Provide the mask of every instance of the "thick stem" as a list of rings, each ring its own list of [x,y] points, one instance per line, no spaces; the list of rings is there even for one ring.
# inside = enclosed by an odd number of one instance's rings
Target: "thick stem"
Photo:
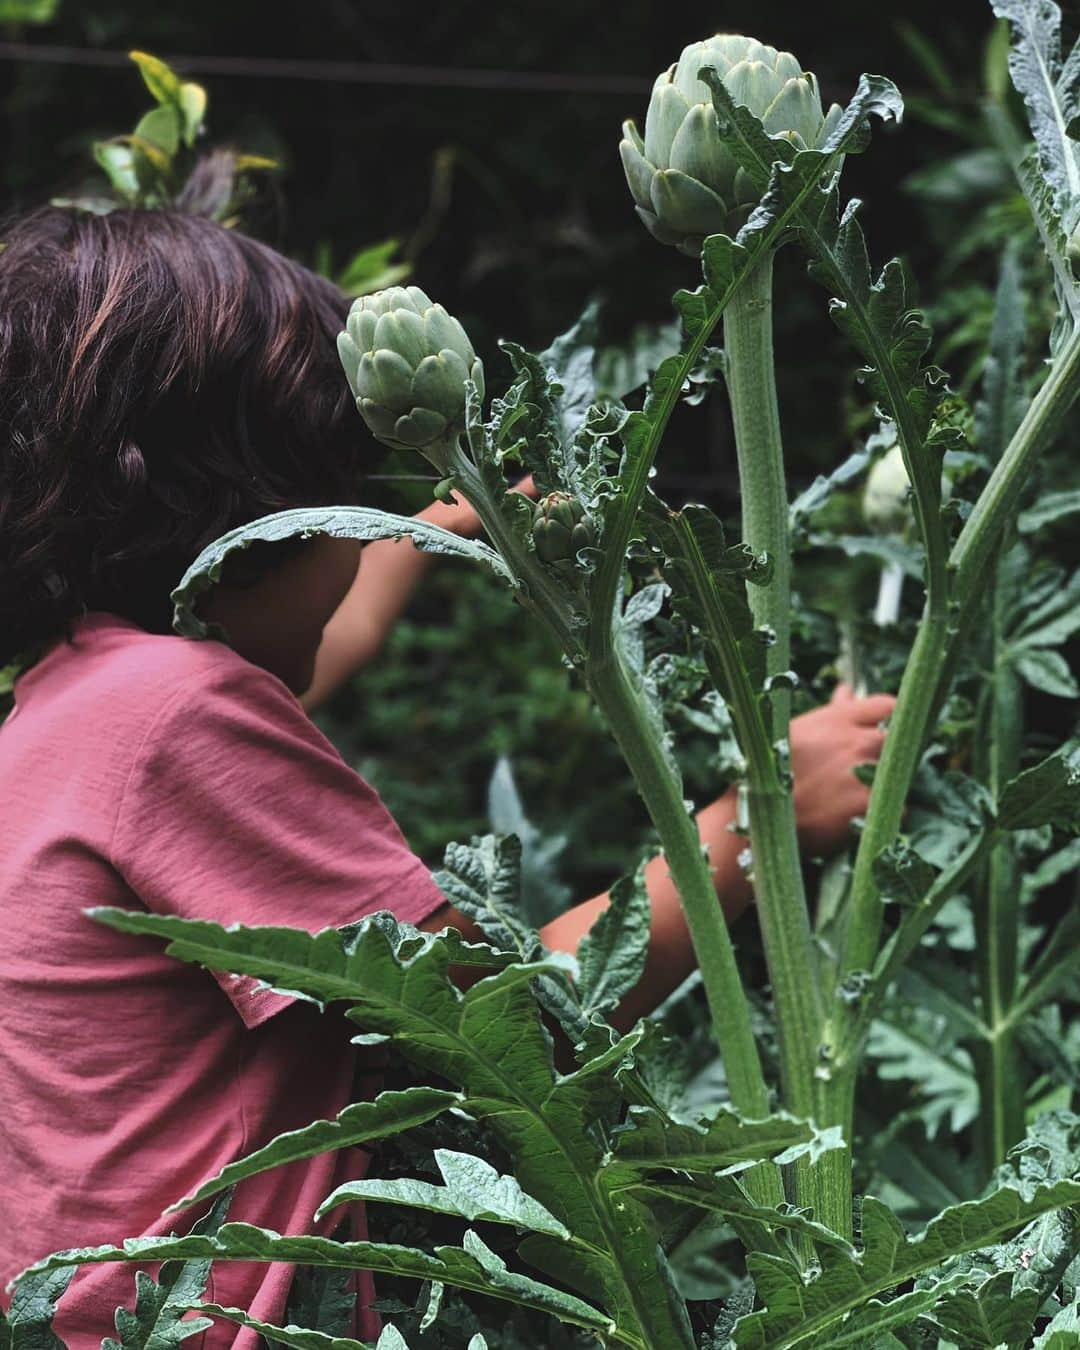
[[[772,333],[772,253],[764,254],[724,313],[726,380],[731,404],[739,471],[743,540],[757,553],[768,553],[774,569],[768,586],[749,585],[748,598],[756,627],[770,629],[775,636],[766,661],[770,676],[790,669],[790,597],[791,555],[788,520],[788,505],[774,367]],[[786,735],[791,697],[785,688],[773,693],[774,733],[778,739]]]
[[[1051,374],[1037,395],[982,492],[948,560],[954,571],[955,612],[948,617],[939,605],[930,605],[924,615],[901,684],[899,696],[875,779],[853,876],[849,925],[826,1040],[845,1043],[858,1013],[842,995],[852,977],[872,969],[880,942],[882,905],[873,876],[873,861],[899,834],[905,800],[933,721],[947,691],[960,646],[972,627],[974,612],[987,579],[988,565],[1016,508],[1032,468],[1052,438],[1080,388],[1080,328],[1057,354]],[[850,1140],[856,1073],[850,1063],[821,1084],[819,1123],[840,1126]]]
[[[1024,1078],[1011,1017],[1016,992],[1018,947],[1020,935],[1019,877],[1014,842],[1009,834],[996,840],[984,873],[985,887],[983,903],[975,907],[979,989],[987,1040],[977,1047],[976,1059],[980,1098],[981,1143],[984,1169],[988,1172],[1002,1162],[1009,1149],[1023,1137],[1025,1125]],[[992,604],[992,675],[981,728],[985,752],[981,776],[995,797],[1020,768],[1023,731],[1021,683],[1005,658],[1010,587],[1007,568],[999,562]]]
[[[899,830],[904,803],[934,715],[944,693],[942,685],[944,673],[952,667],[958,635],[964,632],[987,579],[988,565],[1019,502],[1020,495],[1036,459],[1049,442],[1080,388],[1080,329],[1057,355],[1051,374],[1030,407],[974,507],[952,551],[950,563],[955,572],[956,613],[952,615],[930,607],[924,615],[905,673],[874,785],[853,877],[850,924],[841,978],[872,967],[880,939],[881,903],[872,874],[874,858],[894,841]]]
[[[724,674],[727,696],[737,736],[747,764],[746,801],[749,813],[753,885],[777,1016],[784,1104],[794,1113],[808,1120],[814,1115],[814,1075],[823,1007],[816,975],[817,963],[804,889],[792,796],[782,778],[764,723],[759,702],[716,589],[715,582],[691,526],[684,515],[675,514],[672,521],[702,614],[703,631]]]
[[[733,1104],[747,1118],[761,1118],[770,1112],[768,1093],[752,1029],[748,1004],[735,961],[734,952],[697,828],[684,802],[681,785],[642,708],[641,698],[618,657],[597,671],[586,672],[591,693],[606,717],[659,836],[669,870],[679,892],[723,1057]]]
[[[803,1119],[815,1119],[815,1069],[822,1021],[822,1003],[816,957],[806,903],[791,792],[784,782],[764,724],[761,707],[705,557],[685,515],[675,513],[672,524],[680,544],[680,554],[699,605],[704,634],[723,673],[726,692],[739,743],[748,764],[745,794],[750,830],[753,885],[777,1017],[783,1104]],[[795,1166],[793,1177],[796,1204],[811,1205],[825,1223],[844,1215],[843,1202],[828,1202],[829,1189],[819,1186],[818,1169],[804,1159]],[[850,1212],[850,1187],[846,1205]]]

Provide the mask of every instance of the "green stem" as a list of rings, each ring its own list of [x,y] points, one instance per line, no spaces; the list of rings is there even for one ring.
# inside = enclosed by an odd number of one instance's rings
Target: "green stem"
[[[972,626],[974,610],[987,579],[988,564],[1018,506],[1019,498],[1035,462],[1050,442],[1080,388],[1080,328],[1057,354],[1051,374],[1033,401],[978,500],[951,553],[949,563],[954,570],[955,611],[947,616],[928,605],[908,660],[881,761],[878,766],[853,874],[849,923],[826,1040],[834,1037],[834,1045],[846,1043],[859,1011],[842,994],[852,977],[873,968],[881,938],[882,904],[873,875],[873,859],[897,837],[909,788],[956,660],[959,645]],[[839,1126],[850,1140],[856,1075],[855,1063],[848,1063],[822,1084],[819,1123]]]
[[[985,888],[983,903],[975,906],[976,947],[982,1016],[987,1028],[986,1040],[976,1047],[976,1062],[980,1099],[981,1144],[985,1172],[1001,1163],[1009,1149],[1023,1137],[1025,1125],[1024,1075],[1010,1018],[1016,994],[1017,956],[1020,934],[1019,877],[1014,843],[1010,835],[997,839],[984,872]],[[1006,658],[1008,608],[1012,590],[1006,568],[999,562],[992,601],[992,673],[979,738],[984,749],[981,777],[997,800],[1002,788],[1019,771],[1023,733],[1021,683]]]
[[[516,535],[503,514],[502,503],[493,499],[480,472],[460,447],[451,457],[450,468],[457,488],[476,511],[494,547],[510,565],[526,599],[548,626],[573,664],[580,665],[585,657],[581,645],[575,635],[570,604],[562,590]]]
[[[542,567],[510,529],[475,465],[459,450],[452,466],[458,488],[477,512],[496,547],[521,580],[530,603],[561,642],[570,660],[583,671],[589,690],[605,717],[649,812],[682,903],[724,1063],[733,1106],[747,1119],[762,1119],[770,1113],[769,1094],[752,1029],[749,1005],[734,958],[734,951],[697,828],[686,807],[678,774],[670,763],[644,708],[644,693],[635,687],[612,643],[607,658],[597,664],[585,659],[570,624],[566,600]],[[779,1169],[770,1164],[753,1169],[746,1181],[759,1203],[777,1205],[785,1200]],[[612,627],[611,616],[604,623],[594,618],[593,628]]]
[[[926,610],[907,665],[882,756],[876,773],[866,823],[860,843],[852,882],[851,913],[841,978],[872,967],[880,940],[882,906],[872,872],[875,857],[893,842],[899,832],[905,800],[929,732],[929,723],[939,703],[941,675],[952,666],[957,633],[963,631],[986,583],[989,564],[1014,513],[1032,467],[1058,427],[1080,388],[1080,329],[1057,355],[1051,375],[1038,393],[983,490],[954,547],[949,562],[955,573],[956,612],[952,615]]]
[[[733,1105],[746,1118],[764,1118],[770,1111],[769,1095],[753,1033],[748,1003],[735,960],[734,951],[698,831],[683,799],[682,786],[644,711],[641,694],[635,687],[618,656],[597,670],[586,669],[590,691],[606,718],[659,835],[666,862],[682,902],[723,1059]],[[777,1203],[784,1198],[777,1179],[765,1203]]]
[[[815,972],[817,965],[804,888],[791,793],[781,776],[764,722],[759,702],[715,586],[715,582],[689,521],[678,512],[671,518],[703,616],[703,631],[724,673],[729,705],[738,738],[746,760],[753,885],[777,1016],[783,1100],[789,1110],[807,1120],[814,1116],[814,1076],[823,1005]]]
[[[756,553],[767,553],[774,569],[768,586],[748,585],[748,598],[756,627],[770,630],[776,637],[767,654],[767,672],[773,676],[790,668],[790,598],[791,554],[788,519],[788,505],[774,367],[772,332],[772,252],[764,254],[724,313],[726,380],[731,404],[739,471],[743,540]],[[791,695],[784,688],[773,693],[774,739],[786,737]]]

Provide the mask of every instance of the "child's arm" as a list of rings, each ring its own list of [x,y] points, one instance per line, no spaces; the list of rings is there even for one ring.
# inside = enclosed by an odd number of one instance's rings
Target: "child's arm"
[[[878,760],[884,739],[879,724],[891,714],[895,700],[885,694],[857,700],[848,686],[841,686],[830,703],[792,720],[791,730],[795,806],[802,850],[813,855],[835,852],[847,840],[852,820],[865,811],[870,790],[852,773],[856,764]],[[625,1029],[664,1000],[694,968],[694,953],[678,896],[662,855],[656,856],[645,867],[645,879],[652,906],[650,945],[643,978],[619,1008],[614,1023]],[[729,829],[735,818],[735,792],[730,790],[699,812],[696,819],[701,840],[707,848],[718,897],[729,925],[743,912],[753,896],[738,859],[748,841]],[[606,893],[578,904],[542,928],[541,938],[550,950],[573,952],[610,900]],[[474,924],[448,905],[425,919],[421,926],[433,932],[452,924],[474,940],[481,936]]]
[[[408,603],[417,584],[436,555],[419,551],[409,540],[379,540],[365,545],[354,585],[325,628],[317,656],[313,681],[299,701],[309,711],[327,699],[351,674],[375,658],[393,626]],[[434,502],[416,517],[468,538],[481,533],[480,520],[471,506],[457,499],[452,503]],[[512,489],[535,495],[530,476]]]

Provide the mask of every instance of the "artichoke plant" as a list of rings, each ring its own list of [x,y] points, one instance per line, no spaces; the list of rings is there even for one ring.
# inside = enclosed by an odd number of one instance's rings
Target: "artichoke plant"
[[[707,65],[715,68],[735,102],[755,113],[771,136],[788,140],[799,150],[823,144],[842,113],[835,103],[825,115],[815,75],[804,71],[794,56],[741,35],[721,34],[685,47],[678,62],[656,79],[646,115],[644,139],[632,120],[624,123],[620,154],[638,215],[656,239],[697,257],[704,237],[716,233],[735,234],[758,202],[759,193],[722,144],[710,91],[698,74]]]
[[[484,392],[483,368],[462,325],[416,286],[392,287],[356,299],[349,313],[345,330],[338,338],[338,353],[361,415],[376,438],[391,448],[420,450],[442,474],[447,472],[449,455],[465,427],[466,382],[472,379],[482,400]]]
[[[565,492],[555,491],[540,499],[534,509],[532,534],[537,554],[545,563],[573,561],[579,550],[594,543],[593,528],[580,501]]]

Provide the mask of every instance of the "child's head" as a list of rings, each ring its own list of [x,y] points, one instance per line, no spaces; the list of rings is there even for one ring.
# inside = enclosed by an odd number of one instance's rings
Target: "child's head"
[[[274,511],[301,505],[356,501],[362,463],[371,450],[336,356],[335,343],[349,304],[334,285],[256,241],[202,217],[169,211],[121,210],[102,215],[48,206],[0,230],[0,661],[65,633],[71,620],[88,608],[116,612],[156,632],[169,630],[169,591],[202,547],[231,528]]]

